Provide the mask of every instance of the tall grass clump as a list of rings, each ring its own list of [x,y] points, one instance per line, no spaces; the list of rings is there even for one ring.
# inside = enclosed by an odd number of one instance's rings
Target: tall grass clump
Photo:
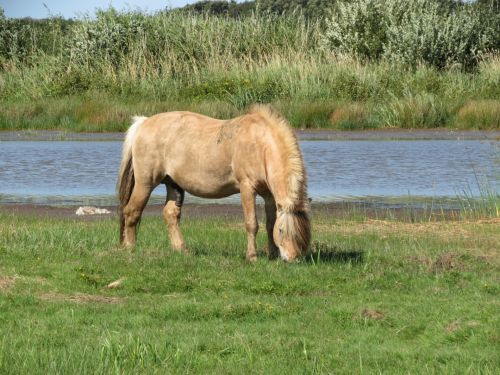
[[[465,103],[459,110],[456,117],[456,126],[460,128],[468,128],[472,127],[479,129],[500,128],[500,101],[496,100],[472,100]]]
[[[403,97],[399,98],[395,97],[387,104],[381,106],[379,110],[380,121],[387,127],[420,128],[424,128],[443,127],[448,123],[450,115],[447,107],[434,95],[430,94],[423,95],[419,95]]]
[[[479,197],[474,196],[471,190],[465,189],[458,193],[457,195],[461,210],[460,211],[462,217],[466,219],[491,218],[500,218],[500,193],[494,189],[491,185],[484,183],[478,186],[479,190]]]
[[[105,11],[97,11],[95,20],[86,18],[77,24],[69,40],[70,60],[74,66],[90,67],[94,64],[111,68],[126,67],[140,75],[149,72],[172,75],[180,74],[187,75],[196,74],[205,69],[213,67],[228,68],[233,61],[260,63],[266,62],[272,56],[286,54],[303,49],[309,50],[316,43],[314,29],[301,17],[278,17],[271,14],[250,16],[238,19],[213,16],[206,14],[184,14],[176,12],[161,12],[151,17],[139,12],[121,12],[112,9]]]

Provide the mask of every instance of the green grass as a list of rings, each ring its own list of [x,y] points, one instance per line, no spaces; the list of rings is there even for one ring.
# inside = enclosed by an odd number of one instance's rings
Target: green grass
[[[499,245],[498,219],[431,222],[420,221],[372,220],[362,216],[338,218],[316,213],[313,220],[315,253],[306,261],[292,265],[260,258],[254,265],[244,260],[245,238],[243,220],[183,218],[183,228],[192,256],[179,255],[170,250],[161,217],[146,217],[141,224],[138,246],[134,252],[121,251],[116,247],[118,223],[111,219],[90,221],[19,216],[0,213],[0,372],[5,374],[88,373],[392,373],[452,373],[493,374],[499,371],[498,295]],[[106,285],[125,276],[120,288],[107,289]],[[265,235],[262,225],[257,242],[263,249]]]

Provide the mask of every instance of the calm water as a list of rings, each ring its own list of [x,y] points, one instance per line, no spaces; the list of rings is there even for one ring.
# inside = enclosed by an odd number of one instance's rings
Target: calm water
[[[453,197],[464,191],[473,195],[480,194],[478,184],[486,184],[494,191],[500,191],[500,144],[494,141],[444,141],[301,141],[301,147],[304,153],[309,180],[309,192],[312,199],[325,201],[369,197],[402,197],[415,196],[438,197]],[[23,141],[0,141],[0,202],[16,202],[93,204],[114,202],[115,183],[121,155],[121,142]],[[155,190],[156,201],[164,196],[164,186]],[[189,196],[188,201],[196,200]]]

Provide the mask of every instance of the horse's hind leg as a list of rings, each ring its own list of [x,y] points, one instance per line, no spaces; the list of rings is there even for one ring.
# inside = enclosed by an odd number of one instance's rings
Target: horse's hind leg
[[[274,198],[271,196],[264,197],[265,202],[266,222],[266,227],[268,239],[268,253],[269,259],[275,259],[279,257],[279,250],[275,243],[273,233],[274,228],[276,220],[276,204]]]
[[[152,189],[148,186],[136,182],[129,201],[123,210],[124,219],[123,246],[128,247],[134,246],[136,242],[136,238],[137,224],[139,223],[142,213],[151,193]]]
[[[177,251],[187,252],[183,238],[179,227],[181,215],[181,210],[184,198],[184,191],[176,185],[172,183],[167,183],[167,197],[165,206],[163,212],[164,219],[167,226],[172,247]]]
[[[245,219],[245,226],[247,233],[247,249],[246,256],[247,260],[252,261],[256,261],[257,257],[256,248],[256,237],[258,230],[258,224],[256,215],[255,204],[256,193],[251,184],[241,184],[240,188],[241,198]]]

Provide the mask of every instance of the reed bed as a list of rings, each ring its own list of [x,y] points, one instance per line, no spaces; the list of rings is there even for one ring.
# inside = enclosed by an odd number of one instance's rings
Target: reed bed
[[[271,103],[286,115],[296,127],[355,129],[394,127],[420,128],[445,127],[496,129],[500,127],[497,111],[500,95],[500,62],[495,50],[474,57],[474,64],[440,66],[424,59],[413,65],[385,57],[367,59],[356,53],[332,47],[331,26],[323,20],[314,21],[299,13],[280,16],[270,13],[257,13],[239,18],[178,12],[159,12],[153,15],[109,9],[97,11],[94,16],[71,21],[54,18],[32,24],[0,17],[0,122],[0,129],[34,128],[107,131],[126,129],[131,114],[145,114],[176,109],[188,109],[223,118],[242,113],[253,103]]]

